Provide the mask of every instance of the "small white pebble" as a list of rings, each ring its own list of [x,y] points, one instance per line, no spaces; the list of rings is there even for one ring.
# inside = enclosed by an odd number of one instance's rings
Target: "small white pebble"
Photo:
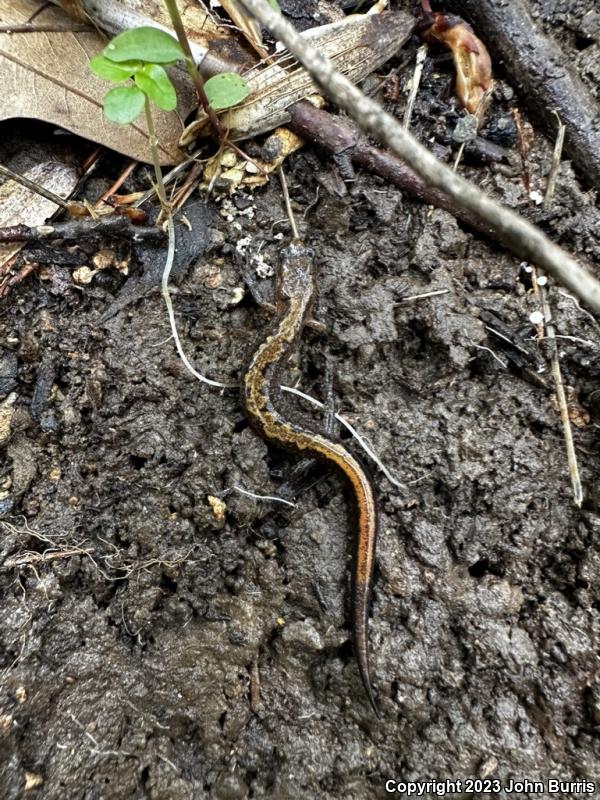
[[[239,239],[236,243],[236,252],[243,254],[245,253],[251,243],[251,237],[247,236]]]
[[[536,205],[540,205],[543,201],[543,196],[539,191],[535,190],[531,192],[530,192],[529,196],[531,200],[535,202]]]
[[[90,284],[96,272],[97,271],[91,270],[88,266],[83,266],[78,268],[74,271],[72,275],[74,282],[80,285],[86,285]]]
[[[537,284],[540,286],[546,286],[548,282],[548,278],[547,277],[542,275],[537,278]]]
[[[245,295],[245,291],[243,287],[234,287],[228,299],[228,303],[231,307],[239,304]]]
[[[538,311],[534,311],[536,312],[531,313],[529,317],[530,322],[535,325],[538,325],[542,323],[544,319],[542,312]]]

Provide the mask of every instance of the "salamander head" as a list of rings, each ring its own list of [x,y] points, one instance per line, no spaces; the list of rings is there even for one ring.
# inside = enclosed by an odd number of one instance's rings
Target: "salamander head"
[[[313,294],[313,261],[314,255],[313,251],[303,245],[295,239],[283,252],[279,291],[282,296],[289,299],[302,297]]]

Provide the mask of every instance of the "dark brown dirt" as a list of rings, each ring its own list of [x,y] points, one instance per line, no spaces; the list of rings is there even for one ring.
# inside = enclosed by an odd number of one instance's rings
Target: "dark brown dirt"
[[[51,265],[13,290],[0,311],[1,562],[0,797],[87,800],[221,800],[386,797],[385,780],[466,779],[586,779],[600,788],[600,664],[600,495],[598,491],[600,402],[600,327],[558,286],[549,289],[565,382],[573,388],[576,446],[586,499],[581,512],[572,503],[561,425],[552,397],[548,352],[528,318],[539,307],[515,258],[461,229],[446,212],[426,209],[365,174],[344,195],[333,163],[306,149],[289,160],[286,170],[301,227],[316,254],[321,295],[316,315],[328,325],[327,335],[308,331],[288,381],[323,399],[329,364],[337,407],[355,424],[406,488],[400,491],[372,468],[382,518],[371,623],[372,671],[383,718],[377,722],[366,702],[349,641],[346,609],[352,524],[342,481],[321,467],[311,470],[291,509],[236,494],[233,485],[272,496],[287,482],[296,459],[266,446],[245,423],[236,392],[210,389],[192,380],[176,357],[155,278],[163,252],[112,244],[132,265],[128,279],[109,268],[85,288],[72,285],[68,267]],[[275,180],[262,190],[193,206],[194,230],[175,299],[182,338],[193,363],[210,377],[232,382],[270,320],[243,289],[245,272],[255,272],[257,253],[274,268],[288,235],[280,187]],[[564,162],[553,209],[538,216],[553,238],[591,263],[600,264],[600,210]],[[437,52],[427,66],[413,121],[416,133],[449,160],[455,119],[448,60]],[[600,59],[600,32],[588,3],[539,0],[534,4],[596,93],[600,84],[585,68]],[[52,146],[44,128],[12,123],[1,128],[0,161],[20,168]],[[519,209],[533,206],[518,175],[469,159],[460,169],[493,195]],[[515,157],[508,112],[515,105],[526,111],[500,76],[487,131]],[[553,144],[536,133],[530,158],[532,189],[543,192]],[[85,193],[94,198],[120,167],[117,158]],[[224,497],[227,513],[218,521],[208,497]],[[289,416],[309,413],[297,401],[284,400]],[[458,792],[448,796],[509,797],[505,790],[491,794]],[[512,346],[489,331],[491,325],[509,333]],[[41,781],[40,788],[25,790],[28,773]],[[82,243],[79,263],[90,263],[90,253]]]

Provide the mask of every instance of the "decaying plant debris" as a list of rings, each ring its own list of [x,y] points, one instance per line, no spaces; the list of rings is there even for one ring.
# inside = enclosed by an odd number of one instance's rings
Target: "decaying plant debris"
[[[0,312],[1,569],[3,599],[0,779],[7,800],[27,796],[120,798],[379,797],[388,777],[416,780],[475,777],[600,781],[598,743],[599,534],[598,449],[600,338],[597,320],[555,284],[547,285],[586,499],[580,511],[572,503],[545,342],[535,341],[538,304],[528,267],[462,227],[445,211],[428,209],[384,180],[360,172],[346,185],[328,154],[308,147],[288,160],[286,171],[301,232],[316,252],[321,300],[315,314],[329,326],[329,333],[308,332],[297,368],[289,376],[317,397],[326,395],[326,363],[333,370],[335,404],[350,416],[405,487],[404,492],[375,475],[382,520],[372,621],[374,674],[384,718],[376,723],[362,698],[345,626],[345,562],[351,551],[347,507],[340,482],[318,468],[302,479],[292,507],[257,501],[232,487],[270,496],[294,482],[294,460],[268,447],[244,426],[236,393],[211,392],[190,380],[173,354],[163,308],[154,287],[162,265],[162,244],[123,236],[103,242],[103,262],[131,265],[128,278],[113,267],[98,270],[91,283],[72,285],[71,270],[98,257],[96,242],[31,243],[39,269],[12,289]],[[276,267],[287,230],[280,189],[273,181],[262,189],[208,202],[195,198],[181,227],[176,300],[183,335],[195,364],[231,383],[270,319],[245,293],[243,273],[267,275]],[[526,207],[557,243],[594,265],[600,258],[600,221],[595,198],[565,160],[548,210],[535,210],[514,166],[482,164],[467,154],[459,170],[513,207]],[[446,90],[453,73],[435,54],[426,64],[411,128],[450,161],[457,112]],[[500,131],[505,151],[515,152],[504,125],[514,104],[533,133],[529,159],[532,189],[543,195],[554,143],[543,136],[501,67],[495,67],[498,84],[484,136]],[[2,123],[0,161],[19,171],[88,146],[27,123]],[[590,3],[571,2],[567,21],[544,0],[531,3],[578,69],[583,62],[575,43]],[[86,195],[101,197],[123,165],[109,157],[87,184]],[[149,179],[140,168],[122,186],[123,194],[146,190]],[[388,108],[402,117],[404,95],[389,92]],[[585,64],[600,56],[600,43],[592,38]],[[581,71],[592,93],[600,91],[596,75]],[[394,61],[402,87],[412,68]],[[307,415],[308,408],[287,400],[290,415]],[[283,9],[305,15],[307,4],[288,2]],[[270,278],[258,278],[258,291],[268,298]]]

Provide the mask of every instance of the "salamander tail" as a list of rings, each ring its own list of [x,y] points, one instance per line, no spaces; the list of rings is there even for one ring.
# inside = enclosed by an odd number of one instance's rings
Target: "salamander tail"
[[[353,607],[353,624],[355,652],[360,676],[370,704],[377,718],[381,720],[381,715],[376,702],[371,682],[369,662],[368,629],[369,599],[369,592],[368,587],[356,584],[354,588]]]

